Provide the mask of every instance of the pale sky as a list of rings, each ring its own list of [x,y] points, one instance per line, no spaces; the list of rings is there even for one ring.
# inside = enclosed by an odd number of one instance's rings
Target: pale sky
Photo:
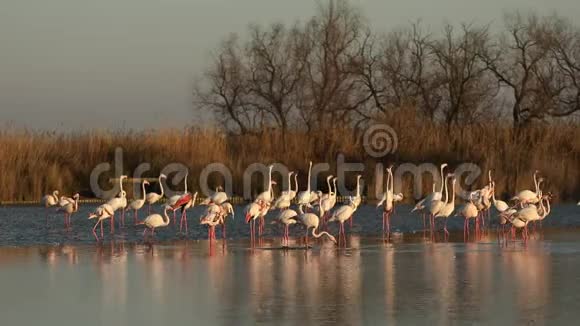
[[[316,3],[311,0],[40,0],[0,0],[0,129],[6,125],[33,128],[78,130],[90,128],[117,128],[182,127],[197,121],[192,109],[192,85],[194,79],[208,62],[210,52],[228,32],[244,32],[249,23],[293,22],[307,19],[315,13]],[[504,10],[519,9],[523,11],[535,10],[539,13],[556,13],[571,18],[580,17],[580,0],[353,0],[362,10],[376,31],[383,31],[420,18],[428,25],[437,28],[444,22],[474,21],[479,23],[500,22]]]

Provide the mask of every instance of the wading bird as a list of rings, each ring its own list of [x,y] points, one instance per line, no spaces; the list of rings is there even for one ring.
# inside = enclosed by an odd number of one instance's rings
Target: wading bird
[[[142,183],[142,198],[140,199],[134,199],[127,207],[127,209],[129,209],[133,210],[134,224],[135,225],[139,222],[138,216],[138,211],[144,206],[146,199],[146,195],[145,184],[149,185],[149,181],[145,180]]]
[[[298,217],[302,224],[304,224],[306,228],[306,234],[305,249],[309,248],[308,242],[309,235],[308,231],[312,228],[312,236],[315,238],[319,238],[324,235],[328,237],[332,241],[336,244],[336,239],[332,235],[325,231],[318,233],[316,231],[319,225],[319,218],[316,214],[312,213],[304,213],[301,207],[298,207],[300,214]]]
[[[164,215],[156,214],[152,214],[146,217],[143,221],[138,224],[140,225],[144,225],[146,228],[143,233],[144,239],[148,231],[150,231],[150,235],[153,236],[155,235],[155,229],[160,227],[164,227],[170,224],[170,219],[166,212],[171,208],[167,204],[164,208]]]
[[[48,225],[48,217],[49,219],[48,213],[48,209],[57,205],[59,201],[59,192],[60,191],[56,190],[51,194],[44,195],[41,201],[42,205],[46,208],[46,225]]]
[[[158,178],[158,182],[160,186],[161,192],[160,194],[152,192],[148,193],[146,196],[146,201],[148,205],[148,214],[151,214],[151,205],[152,205],[158,202],[164,195],[164,190],[162,180],[167,178],[165,174],[160,174]]]
[[[103,230],[103,221],[112,217],[114,213],[114,209],[109,205],[105,203],[101,205],[96,208],[95,212],[89,213],[88,220],[92,219],[97,218],[97,222],[93,228],[92,232],[97,242],[100,240],[96,233],[96,229],[98,225],[100,225],[101,239],[105,238],[104,237]]]
[[[68,203],[63,206],[59,208],[59,210],[64,212],[64,220],[65,228],[68,229],[71,227],[70,218],[72,214],[78,211],[78,203],[80,196],[77,192],[72,198],[72,202],[70,197],[67,199]]]
[[[298,215],[297,212],[291,209],[287,209],[282,211],[281,210],[277,218],[271,223],[280,223],[284,225],[284,233],[282,239],[282,247],[289,247],[289,226],[297,223],[296,219]]]

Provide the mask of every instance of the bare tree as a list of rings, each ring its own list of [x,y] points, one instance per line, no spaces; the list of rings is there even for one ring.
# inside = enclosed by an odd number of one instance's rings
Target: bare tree
[[[289,126],[289,121],[292,111],[295,107],[294,99],[296,90],[301,84],[300,82],[304,75],[307,52],[303,43],[304,39],[298,25],[288,31],[282,24],[275,24],[266,30],[258,26],[250,26],[251,37],[246,49],[249,64],[248,89],[251,95],[250,102],[259,110],[267,113],[281,130],[284,136]]]
[[[459,33],[455,32],[453,26],[447,24],[444,28],[444,32],[442,37],[430,43],[430,48],[436,58],[435,63],[442,80],[445,93],[443,111],[444,118],[448,128],[454,123],[475,121],[482,111],[488,108],[490,103],[497,94],[497,84],[489,72],[485,63],[481,59],[481,53],[488,45],[488,27],[479,27],[468,24],[462,24]]]
[[[542,101],[538,101],[542,94],[541,82],[538,78],[538,73],[542,71],[539,67],[547,58],[549,49],[540,37],[542,28],[539,17],[531,14],[525,18],[518,12],[505,15],[506,32],[495,45],[487,48],[482,57],[490,71],[494,73],[501,85],[510,90],[512,98],[512,112],[513,124],[516,130],[531,120],[538,117],[543,109],[540,105]]]
[[[214,54],[215,59],[210,66],[204,73],[205,80],[205,84],[197,85],[195,89],[196,102],[199,104],[201,109],[208,109],[213,112],[218,119],[223,123],[226,129],[236,131],[242,134],[250,133],[261,126],[261,116],[256,110],[246,103],[246,98],[249,91],[244,77],[247,73],[247,67],[245,66],[242,52],[238,44],[238,40],[237,36],[233,35],[226,39]]]

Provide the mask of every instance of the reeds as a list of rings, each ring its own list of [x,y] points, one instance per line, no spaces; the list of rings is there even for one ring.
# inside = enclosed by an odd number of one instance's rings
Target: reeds
[[[151,169],[146,175],[155,178],[164,165],[174,162],[185,164],[190,170],[189,188],[195,190],[200,189],[196,178],[207,164],[217,162],[225,164],[232,172],[235,193],[241,195],[243,171],[252,163],[279,162],[299,172],[300,188],[305,188],[308,160],[330,163],[333,174],[337,155],[343,153],[347,162],[361,162],[366,164],[365,180],[368,185],[374,184],[374,163],[392,164],[429,162],[436,164],[447,161],[451,167],[464,162],[476,163],[484,172],[492,168],[499,192],[505,196],[517,190],[533,188],[530,175],[538,168],[546,179],[546,190],[554,193],[559,201],[570,201],[580,199],[580,129],[577,123],[563,122],[530,126],[515,138],[512,127],[497,122],[457,127],[449,131],[438,124],[408,116],[398,116],[385,121],[397,132],[398,146],[396,152],[378,159],[367,156],[362,145],[360,134],[349,128],[322,130],[309,134],[302,131],[290,131],[284,139],[278,130],[265,130],[259,135],[228,135],[218,130],[159,130],[118,132],[98,131],[63,133],[10,130],[0,132],[0,200],[34,200],[56,188],[66,195],[79,191],[83,197],[92,197],[89,181],[91,172],[96,165],[103,162],[114,164],[115,149],[119,147],[123,150],[123,173],[131,175],[133,170],[142,162],[151,163]],[[401,182],[406,198],[411,198],[411,180],[408,176]],[[115,173],[111,171],[99,179],[104,188],[113,187],[106,180]],[[218,176],[213,175],[209,182],[212,188],[220,183]],[[347,178],[351,189],[354,182],[354,173]],[[318,184],[324,189],[324,175],[320,175]],[[257,180],[253,180],[256,184],[254,193],[262,190]],[[475,187],[486,182],[486,176],[482,176]],[[432,185],[424,184],[424,189],[428,192]],[[373,194],[372,186],[365,190]]]

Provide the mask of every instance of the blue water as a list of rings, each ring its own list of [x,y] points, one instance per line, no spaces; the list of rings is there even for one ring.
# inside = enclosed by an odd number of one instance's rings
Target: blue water
[[[96,242],[91,231],[96,220],[88,220],[88,213],[94,210],[94,205],[83,205],[72,218],[72,229],[68,231],[64,229],[62,214],[58,214],[51,210],[48,228],[46,224],[46,210],[41,207],[0,207],[0,246],[8,245],[13,246],[51,244],[83,244]],[[207,239],[207,227],[199,225],[199,218],[205,210],[205,205],[188,210],[189,231],[187,235],[179,233],[179,220],[177,225],[171,223],[168,227],[157,229],[155,241],[160,242],[178,239],[187,239],[194,240]],[[381,211],[372,206],[364,205],[356,211],[352,230],[347,225],[347,232],[364,236],[380,236],[382,228]],[[573,205],[561,205],[553,208],[552,212],[543,223],[543,227],[566,229],[580,227],[580,207]],[[410,234],[423,231],[423,223],[420,214],[410,214],[411,207],[407,205],[400,205],[391,219],[392,231]],[[142,242],[142,233],[145,226],[133,226],[133,216],[127,212],[125,228],[116,227],[114,236],[109,234],[109,221],[105,221],[105,240],[112,240],[132,242]],[[227,222],[227,235],[229,239],[241,239],[250,237],[248,225],[244,223],[243,207],[239,205],[236,209],[236,218]],[[264,238],[279,237],[282,233],[281,227],[269,223],[278,212],[271,212],[267,217]],[[463,230],[463,219],[457,217],[449,218],[448,226],[450,230]],[[291,235],[300,236],[304,234],[302,227],[296,226],[291,229]],[[329,225],[329,231],[334,234],[338,233],[336,223]],[[144,208],[140,213],[141,219],[147,214]],[[161,213],[161,206],[153,209]],[[221,238],[221,232],[218,228],[217,237]],[[115,220],[119,222],[119,214]]]
[[[577,228],[579,217],[576,206],[558,206],[545,223],[542,232],[535,232],[526,245],[521,240],[499,244],[493,232],[464,243],[461,235],[462,219],[451,220],[450,227],[458,230],[448,242],[423,236],[421,217],[406,214],[407,208],[400,206],[392,224],[397,231],[388,243],[379,236],[381,221],[377,211],[370,207],[361,207],[349,236],[347,249],[339,249],[329,241],[313,242],[313,250],[279,250],[278,230],[267,224],[267,236],[255,249],[251,249],[240,211],[236,220],[228,229],[229,239],[216,241],[211,244],[207,241],[205,228],[194,226],[199,210],[192,210],[189,237],[177,235],[174,225],[159,230],[156,240],[145,244],[141,238],[141,229],[130,225],[97,245],[89,231],[93,224],[86,219],[87,206],[73,218],[73,231],[63,231],[61,216],[52,218],[50,227],[46,227],[42,209],[30,207],[0,208],[0,316],[3,325],[253,325],[427,325],[575,325],[580,315],[580,233]]]

